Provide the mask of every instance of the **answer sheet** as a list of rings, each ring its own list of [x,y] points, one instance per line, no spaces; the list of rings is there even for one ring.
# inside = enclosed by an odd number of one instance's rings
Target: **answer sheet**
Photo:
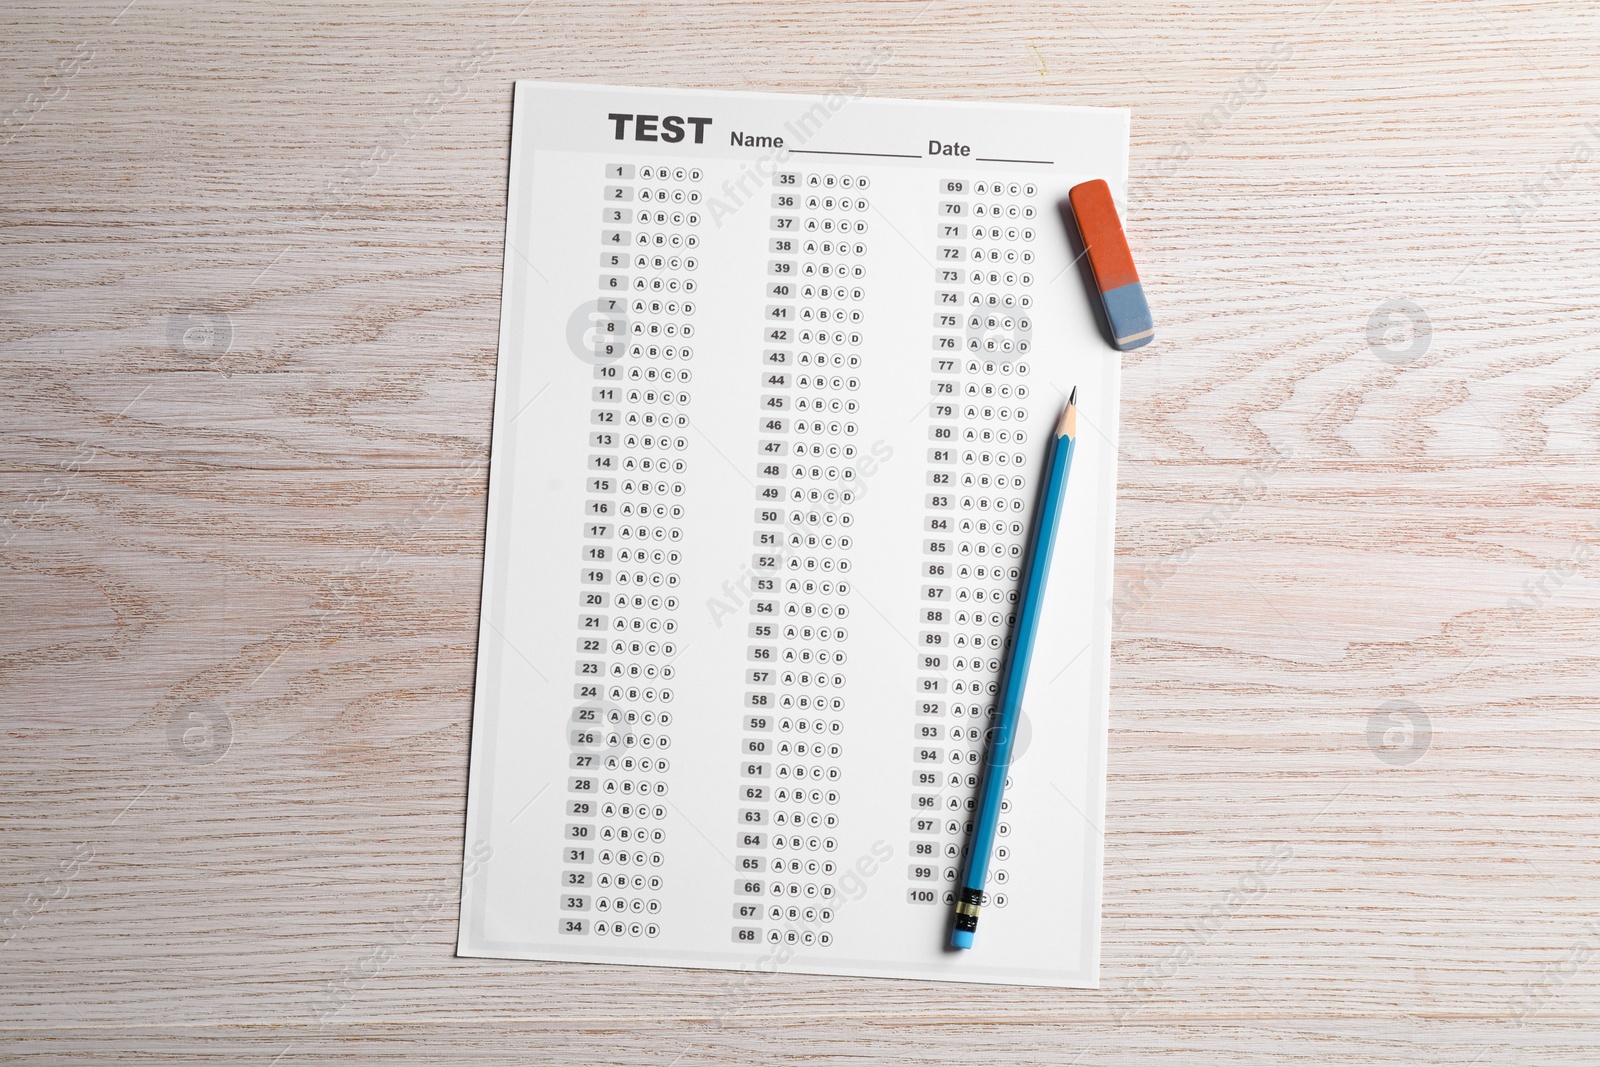
[[[1090,987],[1097,978],[1120,357],[1099,333],[1059,207],[1074,184],[1104,178],[1120,201],[1126,185],[1127,115],[1122,110],[517,83],[459,945],[461,955]],[[1067,394],[1078,388],[1079,435],[976,948],[959,954],[944,947],[1047,444]]]

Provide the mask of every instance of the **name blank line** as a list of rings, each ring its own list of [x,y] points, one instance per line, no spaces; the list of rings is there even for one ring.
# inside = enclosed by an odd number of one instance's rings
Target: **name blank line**
[[[869,152],[860,152],[790,149],[793,154],[821,154],[851,156],[877,157],[884,158],[906,158],[921,159],[921,155]]]

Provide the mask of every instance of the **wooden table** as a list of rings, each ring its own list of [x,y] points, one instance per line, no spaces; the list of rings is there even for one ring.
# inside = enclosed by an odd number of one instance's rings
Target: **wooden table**
[[[1600,543],[1600,193],[1600,14],[1592,4],[1502,2],[932,3],[271,3],[13,0],[0,15],[0,176],[0,581],[1,847],[0,1060],[35,1063],[529,1063],[1576,1064],[1600,1059],[1599,652],[1595,574]],[[753,996],[720,974],[453,958],[513,77],[818,92],[877,56],[866,94],[1132,106],[1134,179],[1128,225],[1158,320],[1158,342],[1126,357],[1101,989],[1098,993],[768,976]]]

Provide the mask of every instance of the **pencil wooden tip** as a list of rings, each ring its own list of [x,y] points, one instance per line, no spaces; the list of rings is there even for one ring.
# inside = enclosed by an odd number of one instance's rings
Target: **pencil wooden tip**
[[[1056,437],[1076,438],[1076,386],[1074,388],[1056,426]]]

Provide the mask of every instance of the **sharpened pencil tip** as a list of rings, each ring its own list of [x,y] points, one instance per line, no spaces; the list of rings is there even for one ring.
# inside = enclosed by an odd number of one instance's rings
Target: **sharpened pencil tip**
[[[1076,439],[1076,388],[1075,386],[1058,421],[1055,434],[1056,438],[1065,437]]]

